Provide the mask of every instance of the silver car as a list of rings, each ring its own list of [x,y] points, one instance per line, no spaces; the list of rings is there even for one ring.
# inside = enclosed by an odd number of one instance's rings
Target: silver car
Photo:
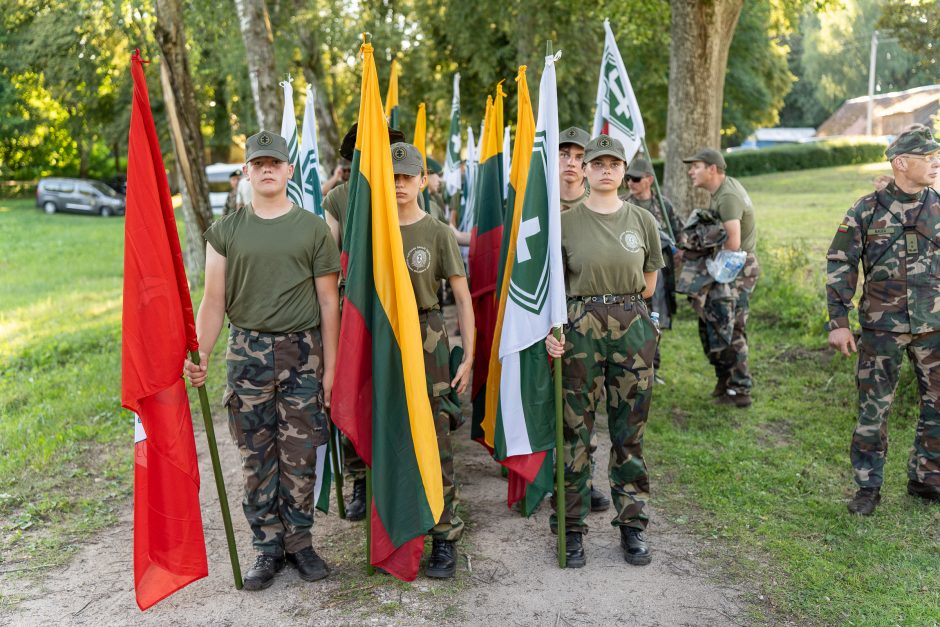
[[[41,208],[48,214],[63,212],[91,213],[105,217],[125,214],[125,197],[100,181],[85,179],[61,178],[42,178],[37,186],[36,199],[37,207]]]

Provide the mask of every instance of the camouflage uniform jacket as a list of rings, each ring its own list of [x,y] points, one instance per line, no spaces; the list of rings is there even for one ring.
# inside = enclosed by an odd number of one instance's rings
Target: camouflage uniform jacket
[[[940,330],[940,197],[935,190],[928,188],[916,195],[904,193],[892,182],[883,190],[863,197],[848,211],[833,240],[827,255],[827,298],[830,321],[828,329],[848,328],[848,315],[857,286],[859,261],[866,275],[859,310],[860,324],[866,328],[892,332],[917,334]]]

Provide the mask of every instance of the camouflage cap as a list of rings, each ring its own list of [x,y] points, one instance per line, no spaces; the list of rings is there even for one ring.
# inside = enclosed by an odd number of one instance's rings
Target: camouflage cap
[[[443,169],[440,163],[432,157],[428,156],[427,159],[427,164],[428,172],[432,174],[437,174],[439,175],[443,174]]]
[[[626,176],[638,177],[653,176],[654,174],[653,167],[649,161],[641,157],[636,157],[629,166],[626,172]]]
[[[611,156],[626,162],[624,147],[620,141],[605,134],[602,134],[589,141],[585,147],[585,151],[584,164],[603,156]]]
[[[720,151],[708,148],[701,148],[693,156],[682,159],[683,163],[692,163],[698,161],[705,163],[707,165],[713,165],[723,170],[727,169],[726,163]]]
[[[570,127],[560,132],[559,137],[559,145],[572,144],[585,148],[590,141],[590,134],[586,131],[578,127]]]
[[[899,155],[907,154],[918,155],[930,154],[940,150],[940,145],[934,138],[931,132],[927,127],[909,130],[898,135],[895,139],[888,147],[885,152],[886,157],[890,160]]]
[[[410,176],[420,176],[424,171],[424,160],[419,150],[412,144],[402,142],[398,142],[391,145],[391,152],[393,169],[394,175],[402,174]]]
[[[272,157],[287,162],[289,160],[287,143],[285,139],[278,134],[268,131],[262,130],[262,131],[250,137],[246,141],[246,162],[250,162],[254,159],[262,157]]]

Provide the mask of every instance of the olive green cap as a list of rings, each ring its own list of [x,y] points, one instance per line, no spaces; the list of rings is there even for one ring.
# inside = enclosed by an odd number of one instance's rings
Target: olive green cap
[[[391,145],[391,151],[393,170],[394,174],[403,174],[411,176],[420,176],[424,171],[424,160],[419,150],[412,144],[402,142],[398,142]]]
[[[572,144],[585,148],[590,141],[590,134],[586,131],[578,127],[569,127],[561,132],[559,135],[559,145]]]
[[[894,141],[890,144],[885,152],[886,157],[890,160],[899,155],[907,154],[918,155],[924,155],[936,152],[940,149],[940,145],[934,138],[931,132],[927,127],[910,130],[902,133],[896,137]]]
[[[258,133],[248,138],[246,142],[246,162],[250,162],[254,159],[262,157],[272,157],[287,162],[289,162],[288,149],[286,140],[278,134],[268,131],[263,130]]]
[[[429,173],[441,175],[443,173],[443,169],[440,163],[432,157],[428,156],[427,159],[427,166]]]
[[[620,141],[606,134],[602,134],[589,141],[585,147],[585,151],[584,164],[603,156],[611,156],[626,162],[624,147]]]
[[[653,176],[654,172],[651,163],[644,158],[638,157],[630,164],[626,172],[626,176],[640,177]]]
[[[723,170],[727,169],[725,160],[722,155],[718,150],[707,148],[701,148],[693,156],[682,159],[683,163],[692,163],[698,161],[705,163],[707,165],[713,165]]]

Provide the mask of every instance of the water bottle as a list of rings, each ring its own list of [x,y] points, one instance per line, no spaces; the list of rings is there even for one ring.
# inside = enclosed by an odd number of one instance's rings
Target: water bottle
[[[660,329],[660,316],[659,312],[653,311],[650,314],[650,318],[652,323],[654,327],[658,330]]]
[[[745,265],[747,254],[743,251],[733,251],[721,249],[713,259],[706,259],[706,266],[709,273],[718,283],[729,283],[735,279]]]

